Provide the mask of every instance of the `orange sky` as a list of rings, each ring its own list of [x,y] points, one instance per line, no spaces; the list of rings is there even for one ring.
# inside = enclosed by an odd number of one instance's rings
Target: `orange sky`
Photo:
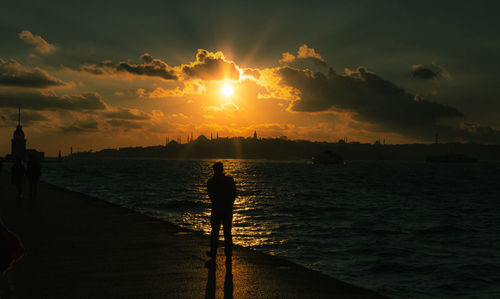
[[[322,62],[322,58],[315,50],[304,45],[299,50],[296,56],[290,53],[282,54],[287,60],[271,68],[251,68],[239,65],[221,52],[212,52],[199,49],[194,60],[177,66],[172,66],[145,53],[137,63],[126,63],[131,71],[127,71],[117,62],[109,61],[94,65],[84,65],[79,69],[62,68],[50,71],[35,67],[28,67],[14,60],[3,61],[4,66],[14,71],[18,77],[33,76],[47,85],[33,88],[16,86],[2,87],[2,91],[8,94],[21,93],[19,104],[23,108],[22,122],[28,141],[28,148],[36,148],[53,156],[60,150],[66,154],[71,146],[76,150],[82,150],[164,144],[166,136],[172,139],[180,137],[184,140],[188,134],[230,136],[251,136],[255,130],[262,137],[275,137],[286,136],[293,139],[336,141],[344,136],[349,136],[351,140],[372,142],[380,137],[395,142],[406,141],[404,137],[387,132],[372,133],[369,126],[353,120],[351,111],[294,112],[290,108],[292,103],[300,98],[300,90],[282,83],[276,71],[295,60],[303,60],[317,67],[316,60]],[[1,154],[10,152],[10,139],[14,129],[16,108],[3,108],[4,117],[1,132],[3,137],[0,142]],[[97,107],[87,107],[76,100],[87,93],[92,93]],[[230,97],[224,96],[221,90],[225,83],[231,85],[234,92]]]
[[[10,139],[16,124],[17,105],[23,107],[22,122],[28,142],[28,148],[35,148],[53,157],[60,150],[66,155],[71,147],[76,151],[82,151],[131,146],[144,146],[164,144],[166,138],[186,140],[187,135],[251,136],[255,130],[260,137],[281,137],[334,142],[346,136],[350,141],[373,142],[380,139],[390,143],[429,142],[433,140],[435,132],[442,131],[455,139],[473,134],[483,128],[479,125],[464,126],[461,113],[453,107],[426,100],[410,93],[363,67],[354,70],[346,69],[340,74],[331,69],[318,51],[304,44],[295,51],[283,52],[274,65],[262,68],[252,67],[250,60],[247,65],[241,65],[220,51],[214,52],[198,48],[193,60],[177,65],[170,65],[146,52],[136,59],[116,61],[108,60],[93,64],[83,64],[76,68],[62,67],[44,69],[40,67],[25,65],[13,59],[0,61],[2,74],[9,83],[0,87],[0,101],[2,107],[0,154],[10,153]],[[52,55],[58,49],[39,36],[33,43],[39,55]],[[234,91],[231,96],[222,95],[223,85],[230,85]],[[32,34],[22,31],[20,38],[33,38]]]

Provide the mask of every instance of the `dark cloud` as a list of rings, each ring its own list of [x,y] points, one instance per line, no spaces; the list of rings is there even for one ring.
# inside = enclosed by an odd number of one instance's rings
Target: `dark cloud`
[[[354,71],[347,71],[347,75],[337,75],[333,71],[327,76],[322,73],[313,73],[308,70],[300,70],[289,67],[285,67],[278,70],[284,84],[297,88],[301,92],[300,98],[291,105],[293,111],[316,112],[334,109],[351,111],[358,120],[370,122],[389,130],[420,137],[432,135],[439,128],[443,127],[442,123],[446,120],[463,118],[463,114],[453,107],[420,99],[373,73],[361,67]]]
[[[52,76],[45,71],[39,68],[31,68],[25,67],[13,59],[6,61],[0,58],[0,86],[26,87],[33,88],[45,88],[55,86],[63,86],[67,84],[65,82]]]
[[[98,122],[94,119],[86,119],[84,120],[78,120],[69,125],[65,126],[64,126],[60,128],[63,133],[78,133],[95,132],[99,130],[99,126]]]
[[[159,77],[168,80],[177,80],[178,78],[174,70],[166,63],[159,59],[154,59],[150,54],[146,53],[139,57],[145,62],[142,64],[132,64],[128,62],[120,62],[119,64],[115,64],[111,61],[107,60],[94,65],[86,65],[82,67],[82,70],[96,75],[115,74],[120,72],[125,73],[142,76]]]
[[[102,62],[94,65],[86,65],[82,67],[82,70],[91,73],[95,75],[101,75],[113,73],[116,69],[116,65],[110,60],[106,60]]]
[[[421,64],[416,64],[418,65],[412,65],[410,68],[410,73],[412,77],[419,79],[428,80],[437,79],[443,77],[448,77],[446,70],[442,67],[436,64],[432,64],[431,66],[425,66]]]
[[[113,120],[108,120],[106,123],[111,126],[116,127],[127,129],[137,129],[142,128],[143,124],[143,123],[135,121],[132,121],[120,119],[111,119]]]
[[[411,74],[414,78],[425,79],[433,79],[438,77],[438,74],[432,70],[429,69],[424,67],[423,65],[415,65],[411,67]]]
[[[296,65],[303,68],[310,66],[316,66],[327,67],[327,65],[325,61],[312,57],[308,57],[304,58],[301,58],[296,60],[295,65]]]
[[[107,106],[98,93],[88,92],[76,95],[64,95],[60,96],[53,93],[50,93],[18,91],[14,92],[10,91],[0,92],[0,107],[7,107],[16,108],[20,106],[25,109],[44,110],[54,110],[58,109],[65,110],[102,110],[107,108]]]
[[[126,129],[124,130],[137,129],[141,128],[145,125],[146,121],[151,120],[151,115],[136,109],[132,109],[121,107],[113,108],[101,114],[106,119],[105,123],[109,126],[117,128]]]
[[[108,118],[124,120],[148,120],[151,118],[148,114],[138,110],[125,108],[120,107],[113,111],[112,110],[104,112],[103,115],[104,116]]]
[[[190,77],[209,81],[212,80],[223,80],[227,79],[232,80],[239,80],[240,74],[234,63],[227,60],[221,52],[213,53],[199,48],[196,57],[196,61],[188,65],[184,65],[182,68],[183,72]]]
[[[142,60],[146,63],[152,63],[154,59],[153,59],[152,55],[148,53],[145,53],[141,55],[140,58]]]
[[[160,77],[167,80],[176,80],[177,78],[174,71],[170,69],[168,65],[159,59],[155,59],[150,63],[138,65],[130,64],[126,62],[122,62],[117,66],[116,71],[124,71],[132,74],[148,76],[156,77]]]

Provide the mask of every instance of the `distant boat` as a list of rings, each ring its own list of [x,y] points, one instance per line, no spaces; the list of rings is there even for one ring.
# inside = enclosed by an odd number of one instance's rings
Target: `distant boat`
[[[472,157],[467,156],[463,154],[458,154],[451,152],[448,153],[440,155],[428,156],[426,159],[427,162],[436,163],[473,163],[477,162],[477,159]]]
[[[321,154],[314,157],[312,159],[313,164],[345,164],[345,162],[343,158],[339,155],[331,152],[332,151],[326,150]]]

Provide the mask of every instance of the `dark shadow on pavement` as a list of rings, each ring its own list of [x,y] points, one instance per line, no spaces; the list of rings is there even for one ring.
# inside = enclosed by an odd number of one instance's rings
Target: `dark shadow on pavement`
[[[205,294],[205,298],[208,299],[216,298],[216,263],[214,259],[209,259],[205,264],[206,269],[207,268],[208,272],[206,290]],[[231,260],[226,261],[226,269],[224,287],[224,299],[233,299],[233,283],[232,264]]]
[[[208,299],[216,298],[216,264],[215,259],[209,259],[205,264],[205,266],[208,270],[208,276],[205,295],[205,298]]]
[[[232,299],[233,297],[233,281],[232,266],[232,262],[233,261],[230,260],[226,261],[226,270],[224,288],[224,298],[227,299]]]

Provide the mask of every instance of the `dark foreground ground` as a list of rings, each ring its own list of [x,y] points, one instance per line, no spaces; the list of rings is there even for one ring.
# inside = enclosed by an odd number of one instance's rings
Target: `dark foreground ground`
[[[0,179],[0,214],[6,225],[21,238],[26,250],[26,256],[4,277],[0,279],[0,298],[108,298],[119,297],[142,298],[347,298],[384,298],[375,292],[350,285],[282,259],[240,247],[234,249],[232,269],[226,267],[222,249],[220,249],[216,267],[207,267],[205,253],[209,243],[208,237],[103,201],[45,183],[40,184],[39,197],[35,202],[28,199],[17,200],[14,188],[9,182],[5,171]]]

